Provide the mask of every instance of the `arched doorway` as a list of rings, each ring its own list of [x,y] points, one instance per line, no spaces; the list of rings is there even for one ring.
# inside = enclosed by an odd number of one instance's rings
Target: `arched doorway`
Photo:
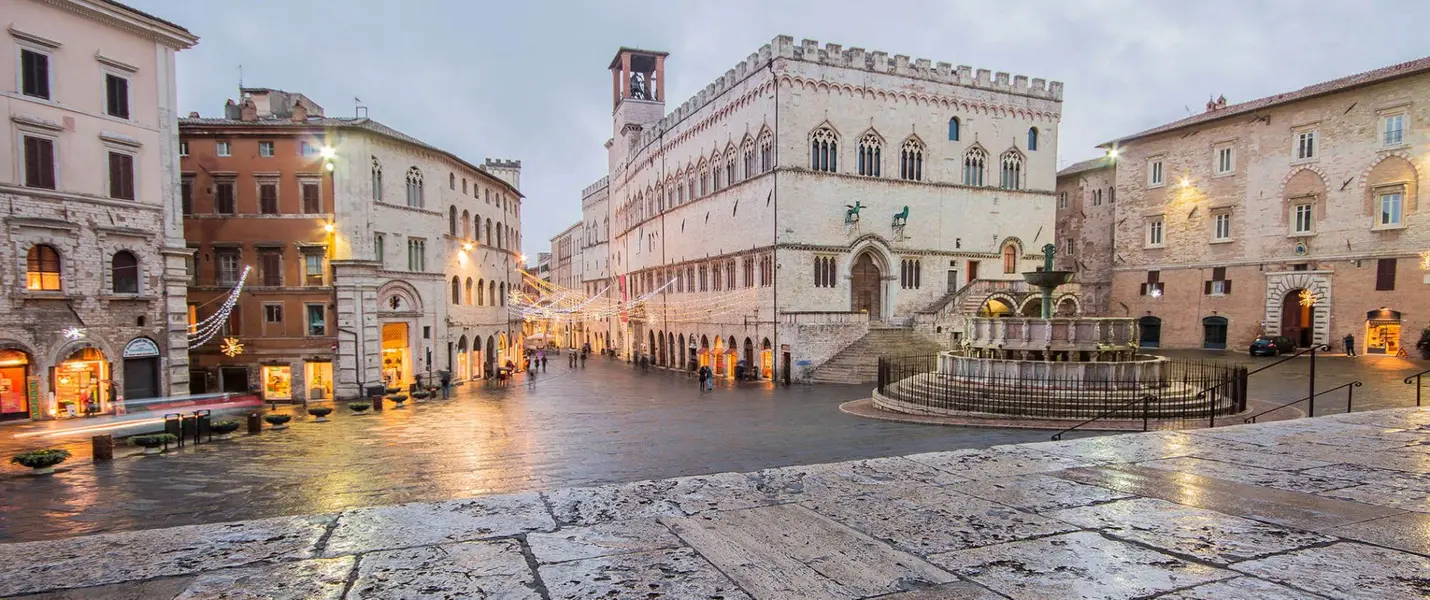
[[[1401,312],[1388,309],[1380,309],[1368,311],[1366,319],[1365,346],[1365,354],[1397,355],[1401,350]]]
[[[667,341],[667,350],[666,363],[669,367],[673,368],[677,367],[676,359],[676,355],[679,348],[676,344],[675,333],[666,333]]]
[[[711,366],[714,374],[718,377],[725,376],[725,362],[723,359],[725,352],[725,347],[724,338],[717,336],[714,341],[714,346],[710,353],[713,363]]]
[[[1227,342],[1228,321],[1225,317],[1217,316],[1211,316],[1203,318],[1204,340],[1204,348],[1211,349],[1225,349]]]
[[[730,378],[734,377],[739,355],[737,342],[734,336],[730,336],[727,341],[725,354],[722,356],[725,363],[725,375]]]
[[[743,359],[745,368],[751,372],[757,373],[757,366],[754,355],[754,344],[752,338],[746,337],[743,344]]]
[[[1315,297],[1313,293],[1303,287],[1289,291],[1284,297],[1282,305],[1281,334],[1290,339],[1299,347],[1308,347],[1312,344],[1314,329],[1314,312]]]
[[[62,418],[98,414],[109,414],[113,412],[110,364],[103,351],[93,347],[81,347],[57,364],[52,370],[51,388],[54,392],[56,416]]]
[[[129,400],[136,400],[159,397],[163,395],[160,389],[160,349],[157,343],[146,337],[140,337],[132,340],[125,346],[122,352],[124,380],[124,399]]]
[[[1055,316],[1060,317],[1075,317],[1078,313],[1078,304],[1076,299],[1072,297],[1065,297],[1058,301],[1056,305]]]
[[[1030,296],[1023,304],[1019,312],[1020,316],[1028,318],[1040,318],[1042,315],[1042,301],[1040,297],[1036,296]]]
[[[28,378],[31,374],[31,358],[27,352],[16,349],[0,349],[0,421],[39,418],[38,406],[32,412],[32,402],[38,404],[38,399],[32,400],[29,396]],[[38,393],[38,384],[35,391]]]
[[[494,373],[497,366],[498,355],[496,354],[495,337],[489,335],[486,342],[485,363],[485,373]]]
[[[708,339],[707,335],[701,335],[698,353],[698,366],[703,367],[710,366],[710,351]]]
[[[882,281],[882,274],[871,252],[862,252],[851,266],[851,310],[855,312],[867,312],[871,321],[882,320],[882,299],[881,295]]]
[[[769,338],[763,338],[761,346],[760,373],[762,378],[767,379],[772,379],[774,362],[772,345]]]
[[[682,370],[686,369],[688,364],[689,358],[684,349],[686,348],[685,336],[684,334],[680,334],[677,339],[677,349],[680,351],[679,366]]]
[[[656,350],[656,355],[659,366],[664,367],[669,366],[666,359],[667,353],[667,347],[666,338],[664,332],[661,332],[658,336],[657,342],[659,346],[658,352]]]
[[[1001,317],[1013,314],[1012,305],[1009,300],[1001,297],[989,297],[979,309],[978,316],[985,317]]]
[[[463,334],[459,339],[456,350],[455,364],[456,370],[455,374],[455,379],[459,381],[468,379],[468,372],[469,358],[467,354],[468,350],[468,338]]]
[[[1145,316],[1138,319],[1138,324],[1140,332],[1139,342],[1139,346],[1145,348],[1157,348],[1160,344],[1160,337],[1161,319],[1154,316]]]

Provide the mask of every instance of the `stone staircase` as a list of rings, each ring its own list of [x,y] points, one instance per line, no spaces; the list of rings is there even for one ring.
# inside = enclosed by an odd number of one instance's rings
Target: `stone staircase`
[[[882,355],[901,356],[934,354],[944,349],[937,343],[906,327],[882,327],[871,325],[867,334],[815,369],[811,375],[811,382],[818,383],[859,384],[877,382],[877,359]]]

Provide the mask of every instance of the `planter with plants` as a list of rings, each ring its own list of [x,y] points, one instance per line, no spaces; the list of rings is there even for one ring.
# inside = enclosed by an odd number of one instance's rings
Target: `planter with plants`
[[[394,386],[385,388],[386,395],[392,395],[400,393],[403,390],[399,387]]]
[[[421,403],[425,402],[428,397],[429,399],[430,393],[426,391],[419,390],[412,393],[411,396],[416,403]]]
[[[238,421],[232,420],[225,420],[212,423],[210,429],[216,439],[224,440],[232,438],[234,433],[239,429],[241,425]]]
[[[271,429],[278,430],[286,429],[288,427],[287,423],[292,419],[292,415],[282,414],[267,414],[262,418],[271,425]]]
[[[62,449],[42,449],[22,453],[12,457],[11,463],[31,468],[33,473],[39,475],[46,475],[55,473],[55,466],[67,460],[71,455],[69,451]]]
[[[177,436],[167,433],[140,435],[129,438],[129,443],[143,448],[143,453],[147,455],[158,454],[162,452],[164,446],[178,441]]]
[[[307,413],[317,418],[314,420],[317,422],[324,422],[328,421],[327,416],[332,413],[332,408],[328,407],[316,407],[308,409]]]
[[[1417,340],[1416,346],[1422,358],[1425,359],[1430,360],[1430,327],[1427,327],[1422,330],[1418,342]]]
[[[371,408],[371,404],[367,402],[351,402],[347,405],[355,414],[364,414]]]
[[[393,394],[386,396],[387,400],[392,401],[398,409],[402,407],[408,398],[407,394]]]

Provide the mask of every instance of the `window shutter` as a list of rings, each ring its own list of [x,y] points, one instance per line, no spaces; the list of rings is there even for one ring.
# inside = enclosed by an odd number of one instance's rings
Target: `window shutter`
[[[1204,295],[1211,295],[1212,291],[1213,281],[1209,280],[1204,282]]]
[[[1148,292],[1148,283],[1141,283],[1139,289],[1139,295],[1146,296]]]
[[[1232,280],[1225,280],[1223,284],[1225,294],[1230,295],[1232,291]]]
[[[1379,259],[1377,265],[1377,271],[1376,290],[1381,291],[1395,290],[1396,263],[1396,259]]]

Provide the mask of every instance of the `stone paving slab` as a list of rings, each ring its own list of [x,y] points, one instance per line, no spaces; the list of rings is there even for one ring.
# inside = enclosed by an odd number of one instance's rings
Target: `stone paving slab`
[[[1430,558],[1358,543],[1339,543],[1330,546],[1306,549],[1239,564],[1233,569],[1333,598],[1363,600],[1411,599],[1430,597]]]
[[[1421,434],[1421,412],[1389,411],[1393,414],[1279,422],[1238,428],[1224,436],[1168,432],[915,455],[598,486],[330,511],[326,514],[104,534],[0,545],[0,597],[37,593],[40,600],[250,598],[416,599],[425,598],[849,599],[922,600],[934,599],[1157,598],[1165,600],[1348,598],[1430,598],[1430,512],[1424,511],[1430,471],[1430,451],[1367,448]],[[343,485],[335,478],[313,490],[289,489],[329,507],[323,497]],[[1371,463],[1370,456],[1388,456],[1390,465]],[[81,512],[83,506],[59,506],[55,510]]]

